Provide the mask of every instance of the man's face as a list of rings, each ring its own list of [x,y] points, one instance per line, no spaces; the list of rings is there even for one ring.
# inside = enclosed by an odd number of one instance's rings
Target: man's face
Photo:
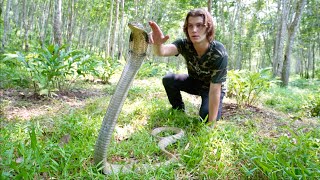
[[[190,39],[194,44],[199,43],[206,41],[207,41],[206,36],[206,27],[203,23],[203,18],[199,16],[194,17],[190,16],[188,19],[188,32]]]

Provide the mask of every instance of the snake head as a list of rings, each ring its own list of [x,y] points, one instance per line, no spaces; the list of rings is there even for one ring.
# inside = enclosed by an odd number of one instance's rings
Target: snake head
[[[144,29],[144,28],[141,24],[135,23],[129,23],[128,25],[131,30],[130,39],[129,44],[130,42],[129,48],[130,46],[130,52],[136,55],[141,56],[146,56],[146,54],[148,47],[149,37],[148,39],[148,34]]]

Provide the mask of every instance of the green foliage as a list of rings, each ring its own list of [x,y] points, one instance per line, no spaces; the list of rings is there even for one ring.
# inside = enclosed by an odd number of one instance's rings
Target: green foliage
[[[309,101],[306,103],[304,104],[306,104],[303,108],[310,118],[311,117],[319,117],[320,119],[320,93],[319,93],[315,95],[310,95]]]
[[[276,86],[271,89],[270,91],[265,93],[261,100],[266,105],[273,108],[275,110],[285,112],[297,117],[311,117],[314,112],[317,114],[319,94],[319,81],[308,79],[293,79],[290,83],[288,88],[284,88]]]
[[[2,64],[1,69],[6,69],[1,75],[5,80],[5,84],[0,87],[20,86],[25,87],[31,82],[35,93],[42,95],[51,95],[56,91],[67,90],[76,79],[80,77],[92,76],[101,79],[102,82],[107,83],[110,77],[114,73],[117,63],[109,63],[111,62],[115,62],[110,59],[105,60],[97,56],[92,56],[78,50],[69,50],[64,46],[50,45],[41,49],[37,49],[36,51],[25,54],[18,52],[14,54],[6,54],[6,56],[0,63]],[[26,77],[24,72],[29,73]]]
[[[139,79],[150,77],[156,77],[163,76],[166,72],[166,64],[162,63],[160,64],[149,62],[151,63],[144,63],[140,69],[139,70],[137,74],[137,78],[141,78]]]
[[[320,79],[320,69],[317,69],[315,72],[315,79],[316,77],[319,81]]]
[[[100,174],[93,161],[94,146],[110,96],[100,97],[88,100],[84,108],[69,109],[63,114],[56,113],[48,118],[47,115],[35,118],[31,121],[1,119],[0,128],[0,179],[131,179],[260,179],[319,179],[320,130],[319,123],[312,126],[297,128],[291,125],[288,119],[259,119],[254,116],[234,115],[234,119],[220,120],[216,129],[212,129],[198,120],[198,108],[188,100],[189,96],[185,96],[187,113],[169,110],[169,104],[159,78],[148,78],[148,83],[134,84],[130,90],[128,96],[118,120],[117,127],[108,149],[107,160],[121,164],[133,162],[137,163],[147,163],[162,162],[168,159],[157,146],[158,141],[148,133],[155,127],[168,126],[180,127],[185,130],[186,136],[175,144],[168,146],[167,150],[180,156],[181,161],[140,173],[136,172],[127,174],[107,175]],[[289,96],[284,93],[280,96]],[[107,86],[108,89],[115,88]]]
[[[77,72],[79,75],[86,76],[90,75],[101,80],[103,84],[104,83],[108,83],[110,78],[115,72],[115,71],[119,64],[118,62],[113,60],[112,58],[104,59],[102,57],[96,56],[95,55],[91,56],[87,55],[87,56],[77,63]]]
[[[251,72],[247,70],[232,70],[228,71],[228,96],[233,97],[236,99],[237,103],[239,106],[250,105],[256,104],[263,91],[267,91],[269,89],[270,85],[269,77],[270,69],[265,69],[258,72]]]
[[[262,140],[262,142],[251,143],[241,147],[244,160],[247,160],[246,165],[242,165],[246,170],[257,171],[253,175],[260,171],[270,179],[277,179],[281,177],[285,179],[316,179],[320,176],[319,167],[318,155],[320,146],[318,138],[319,138],[319,130],[316,130],[304,133],[302,130],[295,131],[292,129],[287,127],[287,133],[283,136],[278,137],[280,138],[267,140],[267,139]]]
[[[30,81],[29,77],[28,79],[28,74],[25,70],[20,68],[18,63],[17,65],[4,63],[0,61],[0,77],[1,81],[0,84],[0,88],[13,88],[20,87],[25,88],[29,87]]]
[[[30,76],[33,83],[33,87],[35,92],[41,95],[51,95],[55,91],[64,89],[66,86],[66,79],[68,75],[72,76],[76,75],[75,63],[80,61],[84,54],[80,51],[68,51],[65,46],[49,45],[49,46],[27,54],[25,55],[18,51],[16,54],[6,54],[4,61],[9,61],[12,59],[16,59],[26,69]]]

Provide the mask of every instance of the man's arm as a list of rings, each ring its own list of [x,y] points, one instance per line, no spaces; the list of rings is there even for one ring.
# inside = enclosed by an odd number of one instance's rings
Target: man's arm
[[[215,122],[217,118],[220,103],[221,89],[221,83],[212,83],[211,81],[210,85],[209,94],[209,111],[208,122]]]
[[[153,44],[153,50],[155,55],[162,56],[172,56],[178,54],[178,50],[176,46],[172,44],[170,44],[164,45],[164,44],[169,38],[169,36],[168,35],[164,36],[160,28],[155,22],[151,21],[150,20],[149,24],[152,30],[152,32],[149,38],[150,39],[150,43]]]

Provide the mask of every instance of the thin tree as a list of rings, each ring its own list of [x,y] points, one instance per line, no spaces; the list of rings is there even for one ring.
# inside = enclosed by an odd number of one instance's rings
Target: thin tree
[[[2,39],[2,43],[1,50],[3,51],[7,43],[6,44],[7,38],[7,34],[9,33],[10,29],[10,15],[9,15],[11,7],[11,0],[7,0],[6,9],[6,11],[4,15],[4,26]]]
[[[283,51],[284,47],[285,39],[287,28],[286,23],[287,25],[287,18],[289,9],[287,0],[279,0],[278,3],[278,14],[281,14],[281,16],[279,16],[278,22],[279,25],[275,42],[274,50],[273,63],[273,76],[275,77],[279,75],[280,75],[282,69],[283,63],[282,58],[283,60]]]
[[[62,8],[62,4],[61,0],[55,0],[55,7],[54,20],[53,24],[54,36],[54,40],[55,44],[59,45],[60,47],[62,43],[62,35],[61,28],[62,22],[61,18],[62,16],[61,12]]]
[[[40,37],[40,41],[42,48],[45,44],[45,40],[46,36],[49,23],[51,15],[50,17],[50,15],[52,7],[52,0],[51,0],[47,3],[46,1],[44,6],[45,10],[44,12],[43,10],[42,25],[41,23]]]
[[[117,40],[118,27],[119,15],[119,4],[120,4],[119,0],[114,0],[116,1],[116,5],[115,20],[113,29],[113,33],[111,41],[111,57],[114,58],[114,55],[117,48],[116,49],[117,42],[116,44]]]
[[[212,0],[208,0],[207,3],[207,8],[209,13],[211,14],[212,4]]]
[[[121,3],[121,20],[119,28],[118,39],[118,44],[119,42],[118,48],[119,46],[118,51],[118,59],[119,61],[122,56],[123,52],[123,48],[124,42],[122,36],[123,38],[124,33],[123,33],[125,29],[124,24],[124,15],[125,11],[124,7],[125,3],[125,0],[121,0],[120,5]]]
[[[294,42],[295,36],[301,19],[302,13],[306,3],[306,0],[299,0],[296,7],[295,14],[293,21],[290,25],[288,31],[288,38],[285,53],[284,59],[282,72],[281,76],[282,86],[287,87],[289,82],[290,69],[291,57],[292,49]]]
[[[106,50],[106,54],[105,58],[108,58],[110,55],[110,46],[111,32],[112,28],[113,14],[113,10],[114,0],[111,0],[111,6],[109,11],[110,15],[109,16],[109,23],[107,35]]]
[[[69,2],[68,11],[68,19],[67,34],[67,42],[69,45],[69,49],[72,45],[72,41],[74,21],[74,4],[75,4],[74,0],[70,0]]]

